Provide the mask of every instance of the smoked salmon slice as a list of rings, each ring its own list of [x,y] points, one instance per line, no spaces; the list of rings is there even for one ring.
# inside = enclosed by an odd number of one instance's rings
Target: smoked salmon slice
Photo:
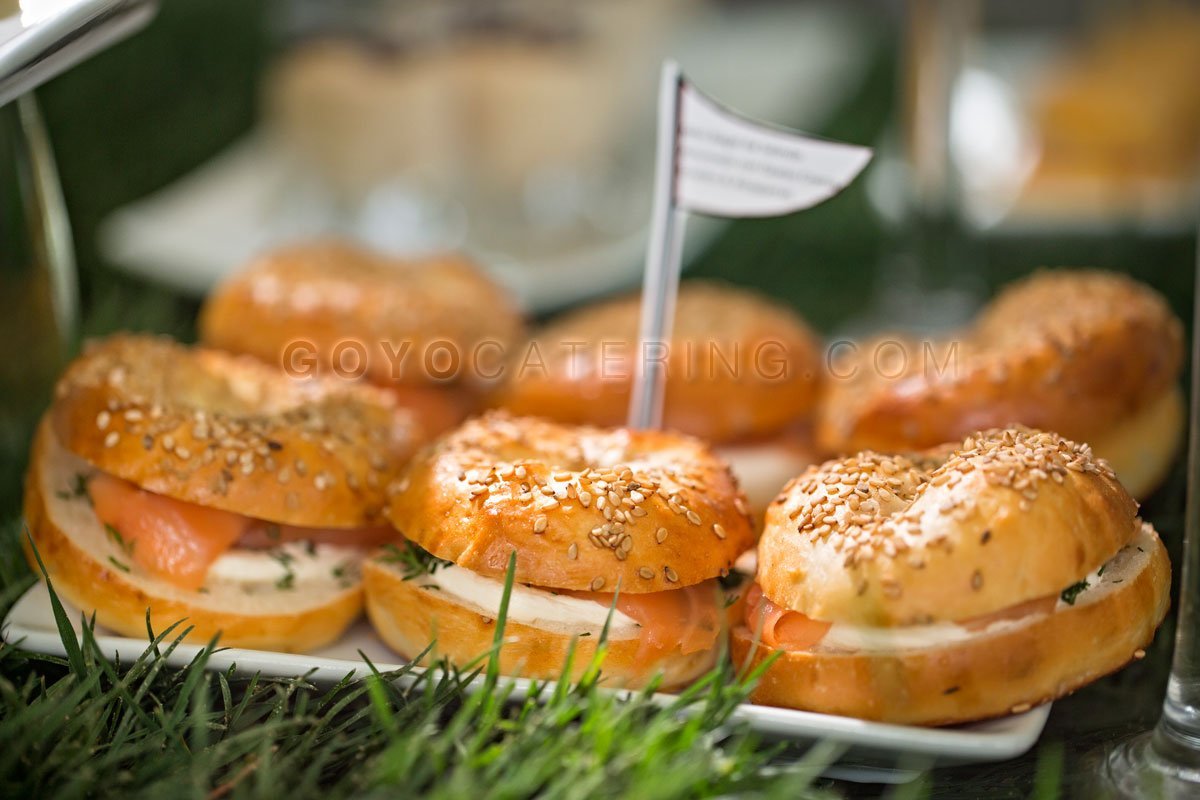
[[[176,500],[146,491],[128,482],[99,472],[88,481],[88,490],[96,516],[110,528],[110,532],[134,562],[152,574],[182,588],[195,590],[202,587],[210,565],[243,535],[251,522],[249,518],[233,513]]]
[[[755,582],[747,593],[745,608],[745,623],[751,631],[760,631],[761,641],[769,647],[791,650],[805,650],[819,644],[833,624],[812,619],[803,614],[777,605],[764,595],[759,585]]]
[[[666,651],[678,646],[682,655],[712,649],[720,630],[720,607],[717,588],[710,581],[680,589],[638,594],[620,593],[616,602],[617,609],[637,622],[641,627],[641,645],[644,655]],[[613,593],[571,592],[575,596],[592,600],[609,608],[613,601]]]
[[[135,563],[152,574],[181,588],[195,590],[201,587],[212,564],[230,548],[266,549],[290,542],[305,542],[365,548],[372,548],[397,539],[397,533],[389,526],[343,529],[310,528],[275,524],[231,512],[198,505],[146,491],[129,482],[104,473],[98,473],[88,481],[88,490],[96,517],[110,529],[110,534]]]
[[[807,650],[820,643],[831,628],[832,623],[812,619],[799,612],[779,606],[764,595],[756,582],[748,592],[746,598],[745,624],[752,631],[761,630],[760,637],[762,642],[769,647],[790,650]],[[1057,601],[1057,596],[1047,596],[1012,606],[993,613],[956,622],[971,631],[979,631],[998,621],[1019,619],[1026,616],[1053,612]]]

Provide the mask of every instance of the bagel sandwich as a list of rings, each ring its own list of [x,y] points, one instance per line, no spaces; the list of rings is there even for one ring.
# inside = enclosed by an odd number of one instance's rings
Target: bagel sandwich
[[[1051,434],[1018,428],[975,433],[956,448],[917,458],[864,452],[815,467],[793,481],[769,508],[759,548],[755,584],[748,590],[743,623],[731,632],[734,664],[758,664],[775,657],[752,694],[754,702],[893,723],[947,725],[1016,713],[1063,696],[1143,655],[1169,605],[1170,569],[1166,551],[1152,527],[1137,518],[1137,504],[1092,449]]]
[[[382,639],[404,656],[469,664],[491,648],[510,557],[515,563],[503,645],[499,653],[501,674],[543,679],[562,678],[570,649],[575,649],[569,678],[577,679],[587,669],[608,624],[602,672],[607,685],[641,687],[656,679],[666,688],[685,684],[714,667],[725,634],[727,601],[718,581],[753,540],[751,521],[728,468],[697,440],[675,434],[571,426],[494,412],[467,422],[415,458],[395,487],[387,515],[408,544],[385,550],[364,564],[367,614]]]
[[[99,624],[127,636],[145,636],[147,612],[156,631],[185,618],[191,641],[205,642],[220,632],[223,645],[289,651],[306,651],[334,641],[362,609],[361,563],[369,551],[395,537],[382,515],[386,486],[415,447],[413,418],[384,393],[339,382],[295,381],[256,361],[148,336],[119,335],[90,346],[65,372],[36,435],[26,481],[24,511],[32,542],[25,543],[30,563],[37,570],[34,546],[59,594],[81,609],[95,613]]]
[[[902,335],[882,336],[854,348],[840,348],[819,406],[816,429],[818,446],[827,454],[846,454],[865,449],[887,452],[914,451],[961,439],[973,430],[1020,424],[1058,433],[1074,441],[1087,443],[1108,462],[1134,497],[1145,498],[1163,481],[1179,449],[1184,422],[1184,403],[1178,383],[1183,360],[1183,328],[1161,294],[1126,276],[1097,270],[1057,269],[1040,271],[1004,289],[965,330],[925,343]]]
[[[665,357],[666,373],[663,427],[707,440],[730,463],[755,513],[760,515],[785,482],[815,461],[810,426],[823,370],[820,340],[794,311],[754,292],[717,282],[689,281],[681,285],[675,306],[673,330]],[[565,423],[614,427],[625,424],[638,360],[640,296],[631,295],[586,306],[550,322],[533,336],[508,370],[509,378],[494,395],[493,404],[514,414],[537,416]]]

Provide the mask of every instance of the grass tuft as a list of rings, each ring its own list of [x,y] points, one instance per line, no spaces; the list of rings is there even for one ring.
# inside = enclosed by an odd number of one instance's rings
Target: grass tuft
[[[675,798],[713,796],[820,798],[831,796],[814,781],[836,752],[817,748],[786,772],[767,766],[778,749],[764,744],[730,715],[746,697],[754,678],[739,678],[730,665],[721,666],[665,705],[648,690],[620,695],[602,688],[602,655],[594,659],[580,682],[534,683],[523,695],[499,676],[498,651],[503,642],[504,614],[498,617],[494,647],[471,669],[460,670],[443,662],[431,668],[381,672],[368,660],[366,677],[348,676],[332,687],[318,688],[305,676],[281,680],[209,670],[208,663],[219,642],[211,640],[183,670],[165,663],[188,631],[182,624],[154,633],[143,654],[127,665],[108,657],[95,637],[94,620],[84,619],[79,637],[51,584],[52,605],[68,658],[39,655],[8,644],[0,644],[0,796],[250,798],[331,797]],[[15,524],[4,529],[0,549],[0,611],[5,611],[32,580],[21,562]],[[511,593],[515,562],[509,564],[503,607]]]

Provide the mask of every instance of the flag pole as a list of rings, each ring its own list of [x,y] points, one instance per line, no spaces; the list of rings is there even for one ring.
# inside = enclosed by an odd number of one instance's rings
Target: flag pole
[[[638,347],[634,360],[634,381],[628,414],[628,426],[640,429],[661,428],[666,375],[666,358],[680,276],[683,242],[687,213],[677,208],[675,202],[679,125],[679,103],[682,75],[677,63],[668,59],[663,65],[660,80],[656,150],[656,166],[651,226],[645,265]]]

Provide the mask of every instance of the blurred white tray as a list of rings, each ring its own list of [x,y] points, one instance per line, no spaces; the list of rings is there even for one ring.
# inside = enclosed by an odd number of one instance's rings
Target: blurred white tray
[[[100,230],[100,247],[107,259],[125,270],[190,293],[201,294],[254,255],[281,242],[333,232],[346,233],[385,249],[416,238],[427,248],[437,245],[423,240],[429,225],[415,197],[391,197],[386,210],[366,208],[353,222],[338,218],[337,204],[262,131],[248,135],[173,184],[111,214]],[[704,90],[750,116],[811,130],[819,127],[863,80],[874,38],[859,16],[835,4],[769,4],[731,14],[712,13],[695,17],[673,34],[664,48]],[[645,229],[598,246],[565,252],[536,261],[522,261],[503,253],[473,250],[469,235],[463,247],[497,275],[531,310],[547,310],[634,283],[643,267],[646,233]],[[690,224],[685,258],[699,253],[725,225],[721,219],[697,218]],[[630,109],[630,136],[644,141],[650,153],[654,132],[640,127],[654,120],[649,110]],[[630,195],[649,202],[653,169],[636,172],[645,185],[630,186]]]
[[[736,714],[766,738],[808,743],[826,739],[848,747],[830,774],[844,779],[899,783],[932,766],[994,762],[1013,758],[1026,752],[1036,742],[1050,713],[1049,703],[1022,714],[979,723],[947,728],[927,728],[870,722],[844,717],[747,704]],[[247,676],[257,673],[274,678],[306,675],[316,684],[334,684],[352,672],[369,673],[359,653],[365,654],[382,671],[398,670],[404,662],[381,641],[366,622],[359,622],[337,643],[316,653],[301,655],[241,649],[221,649],[209,658],[207,668]],[[31,651],[61,656],[65,653],[44,583],[38,582],[14,605],[3,624],[3,640]],[[116,636],[98,627],[96,632],[99,645],[128,663],[141,655],[147,646],[147,640]],[[168,663],[179,668],[188,665],[201,648],[182,644],[169,655]],[[79,611],[67,605],[67,610],[78,631]],[[528,682],[517,681],[519,692]]]

